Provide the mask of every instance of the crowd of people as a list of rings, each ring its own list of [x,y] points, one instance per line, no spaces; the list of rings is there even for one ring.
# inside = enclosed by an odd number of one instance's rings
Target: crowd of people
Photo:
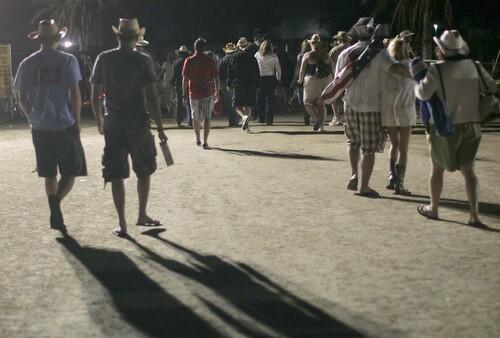
[[[297,58],[295,94],[308,112],[303,121],[319,132],[324,129],[327,103],[331,105],[334,115],[331,125],[345,127],[351,175],[347,181],[347,188],[365,197],[376,198],[380,194],[369,186],[375,162],[375,154],[384,150],[388,134],[390,141],[389,174],[387,188],[401,195],[411,194],[404,184],[411,131],[417,120],[417,108],[437,95],[454,125],[454,132],[448,136],[439,135],[432,119],[426,125],[432,168],[430,181],[431,203],[418,207],[418,212],[427,218],[438,219],[438,209],[444,171],[460,170],[464,176],[470,207],[469,225],[481,226],[478,211],[478,182],[474,170],[474,161],[481,139],[479,107],[479,92],[495,92],[495,82],[479,63],[470,59],[468,45],[457,30],[446,31],[435,40],[439,62],[427,65],[424,78],[416,81],[412,76],[411,60],[415,56],[411,46],[412,33],[406,30],[393,37],[385,25],[375,25],[372,18],[362,18],[347,32],[343,31],[336,33],[330,51],[317,33],[306,39]],[[282,79],[280,60],[274,52],[272,42],[260,34],[251,42],[243,36],[236,43],[230,42],[224,47],[225,56],[219,60],[207,52],[207,41],[202,38],[195,39],[193,54],[186,45],[179,48],[177,61],[171,58],[161,68],[159,79],[152,58],[140,50],[148,43],[144,40],[145,28],[141,28],[137,19],[120,19],[118,27],[112,27],[118,42],[117,48],[102,52],[93,64],[90,79],[90,90],[99,133],[104,135],[105,144],[102,160],[104,182],[111,182],[113,198],[119,219],[115,234],[122,237],[127,234],[124,181],[130,174],[128,155],[138,180],[139,213],[136,225],[154,226],[161,224],[146,213],[151,176],[157,168],[155,143],[150,128],[150,120],[154,120],[160,142],[167,142],[161,115],[161,91],[158,86],[159,80],[167,81],[175,94],[176,122],[180,126],[184,123],[192,124],[195,134],[195,145],[210,149],[208,142],[211,117],[223,105],[231,127],[241,124],[242,131],[249,131],[252,117],[269,126],[274,124],[275,102],[275,89]],[[74,185],[75,176],[87,175],[84,151],[80,137],[80,120],[81,98],[79,82],[83,79],[75,56],[57,50],[58,44],[68,30],[59,28],[55,20],[43,20],[29,38],[39,42],[41,49],[20,63],[14,84],[19,91],[22,108],[30,123],[36,155],[38,176],[45,178],[45,186],[50,209],[50,226],[55,229],[65,228],[60,203]],[[337,93],[332,99],[331,90]]]

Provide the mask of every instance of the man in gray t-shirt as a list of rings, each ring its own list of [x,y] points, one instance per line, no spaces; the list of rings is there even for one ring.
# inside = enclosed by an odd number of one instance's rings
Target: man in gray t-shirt
[[[112,183],[113,197],[119,219],[119,227],[114,231],[114,235],[123,236],[127,235],[127,223],[125,217],[125,202],[124,179],[129,177],[128,155],[130,154],[134,171],[138,177],[139,213],[136,225],[149,226],[158,226],[161,222],[151,219],[146,212],[150,183],[150,176],[157,170],[156,159],[156,149],[153,136],[149,129],[149,121],[151,117],[156,124],[160,141],[165,143],[167,138],[163,130],[160,103],[157,86],[157,80],[152,60],[149,56],[138,51],[136,47],[139,37],[144,34],[144,28],[140,29],[138,19],[120,19],[119,27],[113,29],[119,43],[118,48],[104,52],[98,56],[91,76],[92,90],[92,104],[97,119],[99,132],[105,136],[105,146],[102,160],[104,181]],[[103,98],[104,96],[105,117],[102,116]],[[151,114],[147,111],[149,106]]]

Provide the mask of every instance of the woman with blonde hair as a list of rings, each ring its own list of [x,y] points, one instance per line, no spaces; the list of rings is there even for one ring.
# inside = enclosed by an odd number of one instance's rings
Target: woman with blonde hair
[[[481,133],[479,103],[480,91],[496,92],[495,82],[480,64],[468,58],[469,47],[458,31],[454,30],[446,30],[439,39],[435,36],[434,40],[438,47],[442,61],[430,66],[424,79],[415,86],[415,93],[418,99],[426,101],[436,94],[444,105],[453,124],[453,133],[446,137],[438,135],[431,118],[427,133],[432,166],[429,184],[430,188],[431,200],[429,205],[421,205],[416,209],[421,215],[430,219],[438,220],[438,209],[440,196],[443,188],[443,182],[444,170],[452,171],[460,170],[465,180],[465,185],[470,207],[469,226],[484,227],[479,218],[478,200],[479,190],[478,180],[474,170],[475,159],[481,139]]]
[[[293,95],[289,103],[290,105],[293,100],[296,94],[298,101],[299,105],[304,105],[303,94],[303,86],[299,86],[298,83],[299,75],[303,57],[307,52],[311,51],[311,48],[308,39],[304,39],[301,44],[301,48],[296,60],[296,65],[293,77],[292,83]],[[309,115],[306,110],[304,114],[304,124],[309,127],[310,124],[310,119]]]
[[[331,82],[332,76],[328,56],[322,47],[322,42],[319,34],[314,34],[308,41],[312,49],[304,55],[302,60],[298,83],[304,85],[304,106],[314,122],[314,131],[323,131],[323,124],[326,112],[326,108],[323,100],[320,95],[326,87]]]
[[[258,109],[260,116],[259,122],[269,125],[273,125],[276,96],[275,91],[277,83],[281,81],[281,68],[279,60],[276,54],[273,53],[273,47],[270,40],[265,40],[260,46],[259,50],[255,55],[259,68],[260,76],[258,98],[257,96],[258,104]]]
[[[381,89],[381,104],[382,126],[387,129],[391,143],[390,152],[389,181],[386,189],[395,190],[395,194],[406,195],[411,193],[404,187],[404,181],[407,163],[408,148],[412,127],[416,122],[416,98],[413,89],[415,85],[415,81],[408,76],[403,76],[398,73],[389,71],[384,71]],[[387,52],[392,60],[408,69],[411,56],[413,53],[408,40],[398,36],[390,41],[386,52]]]

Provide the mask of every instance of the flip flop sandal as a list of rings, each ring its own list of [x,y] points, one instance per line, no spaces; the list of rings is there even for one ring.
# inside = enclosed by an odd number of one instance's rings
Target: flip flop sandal
[[[438,216],[437,214],[433,214],[431,210],[426,207],[428,206],[422,205],[421,205],[417,207],[417,210],[419,214],[429,219],[434,220],[438,220]]]
[[[350,179],[348,184],[347,187],[348,190],[357,191],[358,183],[358,178],[356,177]]]
[[[118,228],[114,230],[113,230],[112,234],[118,237],[123,238],[127,237],[127,232],[122,230],[123,229]]]
[[[143,222],[139,222],[135,224],[138,226],[151,227],[155,227],[160,226],[162,225],[160,221],[151,219]]]
[[[370,190],[365,192],[361,192],[360,191],[359,196],[370,198],[379,198],[380,196],[380,195],[377,191],[373,190]]]

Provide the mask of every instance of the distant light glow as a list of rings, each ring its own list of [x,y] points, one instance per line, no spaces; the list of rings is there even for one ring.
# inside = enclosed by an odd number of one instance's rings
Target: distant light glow
[[[438,28],[438,24],[435,24],[433,25],[436,32],[437,32]]]
[[[63,47],[66,48],[71,48],[73,46],[73,42],[69,40],[65,40],[62,44]]]

